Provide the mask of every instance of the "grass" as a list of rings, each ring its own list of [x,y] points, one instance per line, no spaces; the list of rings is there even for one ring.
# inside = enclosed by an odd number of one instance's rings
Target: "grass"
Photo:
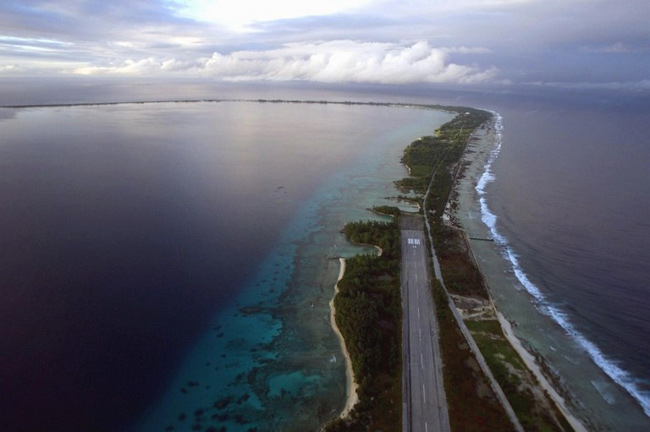
[[[522,371],[526,371],[527,367],[523,362],[518,354],[503,334],[500,324],[497,320],[484,320],[480,321],[465,321],[466,325],[472,333],[484,356],[498,358],[511,365],[516,369]]]
[[[569,431],[573,430],[564,417],[545,393],[535,396],[531,390],[531,386],[538,386],[536,379],[527,368],[523,361],[504,335],[498,320],[487,320],[485,321],[467,321],[466,323],[495,377],[499,383],[526,431]]]
[[[493,395],[486,378],[481,371],[474,367],[477,363],[448,307],[446,294],[436,279],[433,290],[434,301],[439,322],[441,350],[444,366],[443,370],[447,400],[452,431],[513,431],[512,425],[503,408]]]

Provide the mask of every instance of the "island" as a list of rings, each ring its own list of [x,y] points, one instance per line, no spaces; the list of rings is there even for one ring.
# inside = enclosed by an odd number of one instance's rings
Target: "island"
[[[440,127],[432,136],[420,137],[405,148],[402,160],[410,175],[396,182],[396,187],[404,194],[400,198],[418,203],[418,215],[406,215],[396,207],[384,206],[372,210],[390,217],[390,221],[354,222],[345,226],[343,232],[350,242],[377,245],[383,253],[376,255],[358,255],[343,262],[333,302],[333,323],[343,339],[343,346],[348,355],[354,388],[348,387],[348,402],[343,412],[323,427],[324,432],[380,430],[421,430],[410,426],[411,413],[405,391],[409,386],[407,376],[413,360],[403,361],[409,332],[403,330],[404,284],[401,280],[403,244],[423,247],[426,253],[429,292],[434,311],[434,331],[441,357],[444,390],[439,392],[445,400],[437,402],[442,429],[456,431],[549,431],[587,430],[580,421],[571,415],[562,397],[543,372],[543,368],[514,335],[509,324],[497,310],[471,249],[471,241],[492,241],[492,239],[469,239],[455,216],[459,195],[458,185],[464,177],[465,170],[480,163],[473,155],[492,138],[496,113],[474,108],[419,104],[419,108],[445,110],[456,114],[454,119]],[[409,242],[399,241],[406,229],[421,229],[424,241],[408,238]],[[404,226],[404,218],[419,220],[415,225]],[[356,391],[356,398],[349,396]]]

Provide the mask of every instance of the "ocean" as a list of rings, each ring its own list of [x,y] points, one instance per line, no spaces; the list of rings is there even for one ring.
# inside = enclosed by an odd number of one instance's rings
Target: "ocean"
[[[499,137],[494,144],[484,172],[476,181],[476,205],[468,211],[481,215],[482,226],[467,220],[476,232],[495,238],[495,244],[475,244],[497,305],[507,318],[515,323],[515,331],[544,361],[573,401],[572,410],[586,421],[589,430],[643,431],[650,428],[650,297],[650,184],[647,179],[650,165],[650,145],[644,125],[648,117],[648,111],[620,107],[579,106],[558,103],[524,106],[500,106],[496,128]]]
[[[0,109],[0,240],[3,247],[0,262],[0,325],[3,350],[0,355],[0,418],[5,430],[132,431],[206,429],[225,426],[230,430],[313,430],[343,407],[345,378],[340,350],[327,320],[327,307],[339,267],[335,258],[366,250],[348,246],[338,231],[347,221],[375,217],[366,209],[397,194],[391,183],[406,173],[398,161],[405,146],[450,119],[449,113],[393,107],[237,102],[202,102],[17,109]],[[494,243],[482,242],[475,247],[497,305],[527,346],[541,356],[590,430],[649,431],[650,369],[650,247],[650,145],[645,128],[650,109],[636,98],[561,94],[557,97],[466,95],[420,91],[408,94],[392,93],[319,94],[309,99],[403,101],[475,106],[494,110],[501,115],[501,140],[492,147],[488,173],[478,177],[471,229],[499,240]],[[287,94],[301,100],[300,89]]]
[[[407,173],[399,161],[404,147],[452,118],[448,112],[376,106],[239,102],[200,102],[1,109],[0,178],[0,266],[2,350],[0,357],[0,422],[4,431],[48,431],[277,430],[314,430],[342,409],[345,397],[344,361],[329,322],[329,307],[338,271],[338,258],[375,250],[350,246],[339,232],[347,221],[378,218],[367,209],[375,205],[396,204],[393,182]]]

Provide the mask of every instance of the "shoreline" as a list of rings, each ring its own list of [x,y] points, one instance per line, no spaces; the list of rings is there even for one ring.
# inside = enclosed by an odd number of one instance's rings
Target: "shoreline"
[[[527,368],[537,380],[537,385],[544,390],[566,420],[576,432],[587,432],[588,429],[583,421],[571,412],[564,397],[560,394],[558,390],[543,373],[540,365],[533,354],[527,350],[521,339],[515,335],[512,325],[498,308],[495,302],[491,301],[501,328],[504,335],[510,344],[517,353]],[[468,165],[464,173],[455,183],[453,187],[459,202],[465,200],[472,200],[472,197],[464,196],[467,192],[467,188],[463,189],[462,182],[467,182],[471,185],[473,181],[471,172],[485,172],[485,163],[481,164],[482,160],[481,155],[487,154],[480,148],[493,139],[495,117],[487,124],[487,129],[480,138],[475,135],[479,142],[468,157],[467,151],[460,162]],[[460,206],[455,209],[455,223],[459,224],[464,232],[467,228],[458,214]],[[471,254],[475,256],[477,252],[471,242],[467,242]],[[479,264],[478,269],[485,281],[487,280],[483,267]],[[488,285],[489,296],[493,295]],[[474,191],[474,185],[469,189]]]
[[[511,324],[496,307],[492,302],[501,327],[506,338],[518,354],[526,366],[538,380],[538,385],[548,394],[567,421],[576,432],[587,432],[588,430],[582,422],[577,417],[572,414],[566,405],[564,398],[562,397],[544,375],[534,356],[524,347],[520,339],[514,334]]]
[[[346,266],[346,262],[345,258],[339,258],[340,266],[337,282],[334,287],[335,293],[332,299],[329,303],[330,309],[330,321],[332,328],[337,336],[346,362],[346,403],[340,415],[340,418],[344,418],[348,416],[351,411],[358,401],[358,395],[357,393],[358,385],[355,380],[350,356],[346,346],[345,340],[338,327],[335,320],[336,310],[334,303],[334,297],[339,293],[338,282],[344,277]],[[381,256],[381,249],[379,249],[380,253]]]

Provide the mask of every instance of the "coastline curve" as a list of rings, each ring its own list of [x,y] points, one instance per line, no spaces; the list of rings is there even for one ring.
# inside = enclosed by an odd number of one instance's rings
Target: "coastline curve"
[[[346,418],[359,400],[357,393],[358,385],[355,380],[351,359],[347,348],[345,340],[336,323],[336,309],[334,303],[334,299],[339,292],[338,283],[344,276],[346,267],[346,262],[345,258],[339,258],[340,266],[337,282],[334,287],[335,293],[329,304],[330,310],[330,320],[332,328],[337,336],[346,362],[346,403],[340,415],[340,418]]]

